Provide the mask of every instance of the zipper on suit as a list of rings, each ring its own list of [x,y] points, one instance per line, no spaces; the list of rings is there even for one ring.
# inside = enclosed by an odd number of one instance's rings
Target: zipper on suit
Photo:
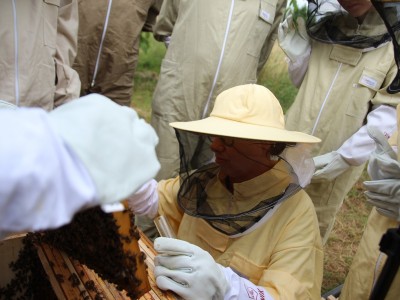
[[[224,53],[228,37],[228,34],[230,30],[231,23],[235,1],[236,0],[231,0],[231,4],[230,9],[228,20],[225,32],[224,39],[216,72],[216,74],[215,72],[213,83],[208,96],[207,101],[204,108],[202,116],[201,119],[206,118],[209,107],[211,99],[213,95],[216,84],[219,74],[222,63],[224,57]]]
[[[100,43],[97,55],[93,77],[91,82],[91,86],[92,88],[95,84],[95,82],[97,75],[100,59],[101,54],[106,33],[107,30],[110,13],[111,12],[112,0],[109,0],[108,5],[107,11],[102,34]]]
[[[20,99],[19,86],[19,58],[18,60],[19,54],[19,48],[18,37],[19,39],[17,21],[16,5],[15,0],[12,0],[13,12],[13,18],[14,38],[14,55],[15,53],[14,61],[14,65],[15,73],[14,71],[15,81],[15,85],[14,83],[15,91],[15,96],[16,106],[19,106]]]
[[[311,135],[314,135],[314,133],[316,129],[318,124],[325,105],[332,91],[332,90],[337,78],[343,64],[344,63],[340,63],[335,75],[333,81],[332,81],[327,93],[320,109],[314,125],[312,131],[311,130]]]

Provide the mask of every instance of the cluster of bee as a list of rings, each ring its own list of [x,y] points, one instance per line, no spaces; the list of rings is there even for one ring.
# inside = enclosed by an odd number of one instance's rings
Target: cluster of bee
[[[71,223],[57,229],[36,233],[29,233],[24,239],[24,247],[20,252],[17,260],[10,265],[16,277],[5,287],[0,289],[0,299],[16,299],[15,295],[22,294],[28,299],[35,299],[35,295],[41,296],[46,295],[46,299],[57,299],[52,290],[37,254],[35,245],[39,243],[45,243],[65,252],[68,256],[94,270],[103,279],[115,284],[118,289],[124,289],[131,299],[137,299],[137,289],[142,282],[135,277],[137,262],[136,258],[138,254],[141,262],[145,260],[143,253],[132,253],[124,250],[122,241],[131,241],[133,238],[139,240],[139,234],[136,227],[131,228],[128,236],[121,236],[118,232],[118,226],[112,214],[104,213],[98,206],[77,214]],[[86,282],[85,288],[95,287],[93,283]],[[64,280],[60,274],[56,276],[58,281]],[[38,277],[42,278],[43,283],[37,284]],[[134,216],[130,215],[132,225]],[[68,278],[72,283],[75,278]],[[82,295],[83,300],[88,295]],[[98,299],[102,299],[100,292]],[[80,282],[76,277],[75,281]]]
[[[38,238],[38,234],[28,233],[24,238],[22,247],[16,260],[10,263],[10,270],[14,273],[14,278],[5,286],[0,288],[0,299],[37,299],[56,300],[57,298],[48,279],[45,271],[42,266],[41,262],[37,253],[36,243]]]

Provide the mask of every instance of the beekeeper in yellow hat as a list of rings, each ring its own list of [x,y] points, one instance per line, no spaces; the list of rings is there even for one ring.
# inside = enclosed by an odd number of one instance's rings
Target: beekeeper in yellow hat
[[[180,142],[181,168],[180,176],[158,182],[152,180],[130,198],[130,207],[136,214],[154,217],[161,215],[168,219],[177,239],[162,237],[155,239],[154,246],[158,254],[155,259],[155,273],[157,285],[162,289],[173,291],[186,299],[319,299],[322,278],[323,260],[322,247],[315,210],[309,197],[302,189],[308,182],[314,171],[312,160],[307,154],[307,145],[319,142],[318,138],[303,133],[285,130],[283,111],[278,100],[267,88],[253,83],[231,88],[219,94],[209,117],[195,121],[171,123]],[[196,157],[188,156],[186,151],[193,134],[210,139],[215,160],[197,169],[191,169],[191,163]]]

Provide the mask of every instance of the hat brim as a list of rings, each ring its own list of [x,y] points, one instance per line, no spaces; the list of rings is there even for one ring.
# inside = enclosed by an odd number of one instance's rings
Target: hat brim
[[[251,124],[210,116],[210,117],[196,121],[180,122],[173,122],[168,124],[174,128],[197,133],[202,134],[221,136],[267,141],[285,142],[304,143],[317,143],[321,141],[319,138],[300,132],[282,129]]]

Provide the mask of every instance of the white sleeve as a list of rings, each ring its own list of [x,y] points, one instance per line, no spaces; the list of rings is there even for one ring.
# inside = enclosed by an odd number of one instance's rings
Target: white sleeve
[[[43,110],[36,108],[21,108],[16,110],[0,110],[0,238],[7,233],[26,231],[34,231],[59,227],[70,222],[74,214],[83,208],[97,205],[96,190],[91,178],[81,162],[56,134],[50,126],[47,113]]]
[[[389,138],[397,128],[396,111],[394,107],[386,105],[381,105],[371,111],[367,116],[367,124],[363,126],[347,140],[342,145],[337,151],[350,165],[357,166],[362,164],[368,160],[370,155],[375,148],[375,143],[369,135],[367,131],[367,126],[374,126],[380,129],[385,136]]]
[[[157,180],[152,179],[144,184],[140,189],[130,196],[128,198],[128,204],[130,208],[135,215],[142,216],[147,216],[153,219],[157,215],[158,209],[158,199],[157,184]]]
[[[236,273],[229,267],[220,267],[223,271],[227,281],[229,282],[230,286],[226,293],[225,292],[224,300],[245,300],[258,299],[273,300],[273,297],[262,287],[254,284],[248,280],[240,276]]]
[[[306,52],[295,61],[290,61],[292,60],[288,59],[288,71],[289,77],[293,84],[298,88],[300,87],[303,80],[308,69],[308,66],[311,53],[311,48]]]

